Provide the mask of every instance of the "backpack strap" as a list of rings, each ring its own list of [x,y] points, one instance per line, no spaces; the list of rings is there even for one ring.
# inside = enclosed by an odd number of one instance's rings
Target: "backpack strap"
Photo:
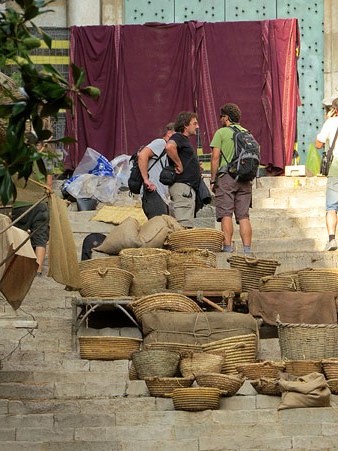
[[[150,171],[158,161],[160,161],[163,156],[164,156],[166,152],[165,153],[165,148],[164,148],[160,155],[155,159],[154,160],[150,166],[149,165],[148,171]],[[163,167],[162,161],[161,163],[162,167]]]

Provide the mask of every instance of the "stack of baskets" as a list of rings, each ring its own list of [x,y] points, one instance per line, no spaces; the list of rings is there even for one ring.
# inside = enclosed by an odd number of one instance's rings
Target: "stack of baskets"
[[[249,258],[244,256],[232,255],[228,260],[231,269],[237,269],[241,272],[242,284],[242,291],[247,292],[253,290],[259,289],[260,281],[261,277],[273,276],[277,268],[280,264],[275,260],[259,259],[253,258]]]
[[[257,361],[257,362],[241,364],[236,367],[237,370],[244,378],[249,379],[251,384],[259,394],[278,396],[281,394],[280,389],[278,383],[280,372],[285,372],[285,363],[281,361]]]
[[[173,290],[183,290],[185,287],[185,270],[192,269],[216,268],[216,254],[208,249],[188,248],[184,247],[171,252],[168,258],[168,289]]]
[[[134,278],[132,283],[130,292],[132,296],[138,297],[164,291],[167,286],[167,277],[168,273],[167,268],[167,263],[169,252],[163,249],[151,248],[132,248],[128,249],[124,249],[119,253],[121,268],[133,274]]]

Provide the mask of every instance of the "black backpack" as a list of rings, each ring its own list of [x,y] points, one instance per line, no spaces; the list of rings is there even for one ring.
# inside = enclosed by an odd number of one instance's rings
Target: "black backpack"
[[[143,184],[143,178],[140,171],[138,164],[138,156],[139,152],[143,149],[144,146],[141,146],[131,157],[129,161],[132,162],[132,166],[130,171],[130,175],[128,181],[128,185],[129,189],[132,194],[140,194],[141,188]],[[160,155],[159,157],[155,158],[153,162],[149,168],[147,169],[149,170],[160,160],[165,153],[165,148]]]
[[[242,130],[235,126],[229,126],[234,132],[233,136],[235,151],[232,159],[229,163],[222,152],[223,157],[228,164],[227,167],[227,171],[231,177],[240,182],[251,181],[256,177],[260,161],[260,146],[251,133],[246,130]]]

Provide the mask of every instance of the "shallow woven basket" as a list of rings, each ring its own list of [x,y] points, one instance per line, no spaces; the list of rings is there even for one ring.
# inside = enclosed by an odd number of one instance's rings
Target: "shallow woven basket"
[[[184,271],[185,279],[184,290],[189,291],[209,291],[222,292],[228,290],[239,294],[242,290],[241,274],[239,270],[235,269],[204,268],[195,268],[193,269],[185,269]]]
[[[236,367],[241,364],[245,363],[256,362],[257,346],[258,339],[255,334],[247,334],[218,340],[207,344],[203,344],[202,348],[205,352],[209,352],[214,354],[219,353],[224,356],[224,361],[222,367],[222,373],[227,374],[238,374]]]
[[[120,257],[118,256],[109,256],[111,257],[97,258],[85,260],[79,262],[79,270],[81,271],[93,269],[115,267],[120,268]]]
[[[323,359],[321,362],[323,371],[327,379],[338,379],[338,359]]]
[[[109,298],[117,296],[128,296],[133,278],[133,274],[120,268],[101,268],[97,269],[92,269],[84,270],[80,272],[81,289],[79,291],[82,297],[94,297]]]
[[[178,388],[174,389],[171,395],[175,409],[177,410],[192,411],[201,411],[210,409],[214,410],[219,408],[220,400],[220,395],[221,393],[219,389],[211,387],[191,387],[187,388]]]
[[[136,370],[139,379],[143,379],[146,377],[172,377],[176,375],[178,370],[178,366],[180,358],[179,354],[171,351],[161,350],[142,350],[134,352],[132,356],[132,360]]]
[[[208,228],[196,228],[194,229],[190,229],[175,231],[170,234],[168,238],[167,244],[169,249],[175,251],[179,249],[188,247],[192,248],[207,249],[214,252],[221,252],[223,247],[224,236],[223,232],[214,229]]]
[[[237,269],[241,271],[242,281],[242,290],[245,292],[255,289],[259,289],[259,282],[262,277],[271,276],[275,275],[276,268],[280,265],[277,261],[273,260],[266,260],[262,259],[250,258],[242,256],[232,255],[228,260],[231,269]]]
[[[196,375],[196,380],[199,386],[210,387],[214,387],[220,389],[223,393],[224,396],[234,396],[243,384],[245,379],[236,375],[212,373],[206,373],[204,374],[200,374]]]
[[[194,377],[202,373],[221,373],[224,357],[220,355],[216,355],[204,352],[197,353],[189,353],[182,355],[180,360],[179,367],[181,374],[185,377]]]
[[[338,324],[301,324],[283,323],[277,322],[278,333],[282,359],[295,360],[320,360],[326,358],[338,357]]]
[[[132,273],[134,276],[130,291],[130,295],[139,297],[163,291],[167,288],[167,278],[168,274],[167,267],[167,262],[169,251],[163,249],[153,248],[127,248],[129,249],[124,249],[119,253],[120,259],[120,267]]]
[[[259,394],[266,395],[277,396],[281,396],[281,390],[278,383],[278,379],[272,378],[266,378],[262,377],[262,378],[255,380],[251,381],[250,383]]]
[[[79,336],[80,356],[82,359],[95,360],[118,360],[131,359],[131,355],[141,347],[142,339],[126,337],[100,336]]]
[[[149,343],[144,345],[144,349],[148,350],[151,349],[157,349],[166,350],[178,353],[181,356],[186,353],[189,352],[202,352],[202,348],[201,345],[188,344],[182,343],[160,342],[156,342],[152,343]]]
[[[187,248],[183,248],[175,251],[171,252],[168,258],[168,289],[183,290],[185,283],[185,269],[202,268],[216,268],[216,254],[208,249]]]
[[[248,379],[253,380],[259,379],[263,377],[272,378],[279,378],[279,372],[285,371],[285,363],[280,361],[264,361],[262,362],[245,363],[236,367],[237,370],[240,374]]]
[[[268,276],[262,277],[259,281],[259,290],[262,291],[272,292],[277,291],[297,291],[297,283],[294,277],[290,275],[277,275],[273,276]]]
[[[167,377],[163,378],[157,377],[145,377],[145,382],[149,391],[150,395],[156,397],[168,397],[168,393],[171,393],[174,389],[179,388],[184,388],[189,387],[194,383],[194,378],[174,377],[171,378]]]
[[[326,381],[328,382],[327,383],[329,388],[332,394],[338,395],[338,379],[330,379]]]
[[[141,322],[142,316],[144,313],[156,310],[163,310],[179,312],[202,312],[202,309],[191,299],[181,294],[175,293],[159,293],[142,297],[130,304],[130,308],[131,307],[138,321]]]
[[[325,292],[329,291],[336,292],[338,291],[338,268],[319,269],[315,269],[309,268],[298,272],[299,280],[302,291],[309,292]]]
[[[286,360],[285,363],[285,368],[286,372],[295,376],[303,376],[314,372],[323,373],[321,361],[319,360]]]

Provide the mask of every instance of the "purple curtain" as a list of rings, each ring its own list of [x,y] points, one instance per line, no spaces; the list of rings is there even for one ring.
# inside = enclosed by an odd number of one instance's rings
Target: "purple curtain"
[[[77,102],[74,116],[67,114],[67,134],[77,138],[77,143],[69,147],[65,163],[67,168],[75,168],[87,147],[92,147],[110,159],[121,154],[131,154],[140,146],[159,136],[164,125],[173,120],[181,110],[198,112],[203,151],[210,152],[209,143],[219,124],[219,109],[226,102],[238,103],[242,111],[242,124],[251,130],[261,145],[262,163],[277,168],[282,168],[291,161],[295,134],[298,93],[296,65],[296,48],[299,44],[298,25],[295,19],[280,19],[271,21],[203,23],[193,21],[180,24],[156,24],[113,26],[71,27],[71,60],[86,71],[88,83],[101,88],[101,96],[98,101],[85,99],[92,115],[88,115],[82,104]]]

